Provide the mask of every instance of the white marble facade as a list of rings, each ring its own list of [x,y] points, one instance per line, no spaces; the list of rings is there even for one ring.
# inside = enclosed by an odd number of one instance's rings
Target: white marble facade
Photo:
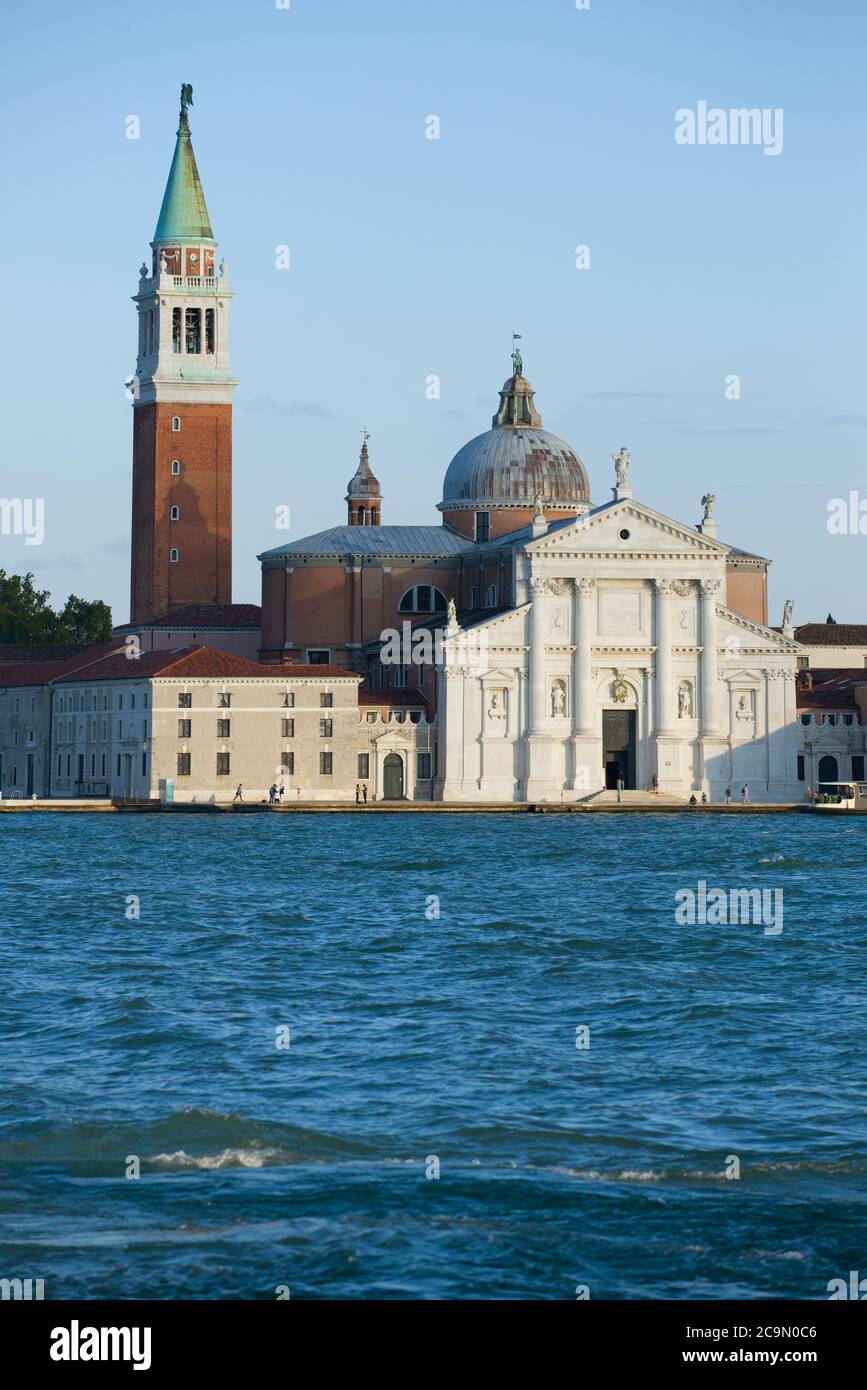
[[[725,607],[726,547],[711,536],[662,516],[626,495],[567,523],[556,523],[513,547],[514,607],[464,632],[452,629],[444,645],[438,700],[440,762],[434,795],[448,801],[569,801],[583,799],[623,776],[626,787],[647,790],[656,774],[660,792],[687,797],[693,792],[721,800],[729,783],[737,799],[746,781],[753,801],[797,801],[803,794],[797,779],[796,642]]]

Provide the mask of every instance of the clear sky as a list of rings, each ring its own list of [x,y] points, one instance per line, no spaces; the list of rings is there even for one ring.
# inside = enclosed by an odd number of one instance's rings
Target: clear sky
[[[0,535],[0,567],[33,572],[59,605],[70,591],[111,602],[117,621],[128,617],[131,412],[122,384],[135,367],[137,268],[148,252],[172,155],[181,81],[194,84],[191,130],[209,210],[233,286],[235,601],[259,600],[258,551],[345,520],[344,493],[367,425],[387,523],[435,523],[443,473],[460,444],[489,427],[516,330],[545,427],[566,438],[586,462],[596,503],[610,498],[612,450],[628,445],[636,496],[670,516],[695,524],[703,491],[716,492],[720,538],[771,557],[771,622],[792,597],[796,620],[866,621],[865,537],[827,534],[827,502],[856,488],[867,499],[864,291],[867,6],[860,0],[590,0],[589,11],[565,0],[296,0],[284,11],[272,0],[154,0],[141,10],[99,0],[77,6],[50,0],[5,11],[1,90],[3,203],[2,496],[45,498],[45,543]],[[707,106],[783,108],[783,152],[774,158],[758,146],[678,145],[674,112]],[[275,531],[275,507],[291,506],[292,532]],[[425,378],[441,377],[440,400],[426,400]],[[291,269],[276,269],[275,248],[290,246]],[[575,269],[577,245],[589,246],[590,269]],[[126,139],[127,116],[140,117],[141,139]],[[726,377],[740,377],[740,400],[726,399]],[[425,138],[429,115],[440,118],[440,140]]]

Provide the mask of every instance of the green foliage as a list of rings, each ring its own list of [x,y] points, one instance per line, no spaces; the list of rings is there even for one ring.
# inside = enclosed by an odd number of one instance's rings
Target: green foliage
[[[56,613],[50,606],[50,593],[34,588],[32,572],[25,575],[8,575],[0,568],[0,642],[44,642],[73,643],[85,645],[110,641],[112,624],[110,608],[101,600],[88,601],[71,594],[64,607]]]

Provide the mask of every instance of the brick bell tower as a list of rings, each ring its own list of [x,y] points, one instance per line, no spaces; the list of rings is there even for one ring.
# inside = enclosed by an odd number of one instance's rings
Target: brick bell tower
[[[228,341],[230,295],[225,260],[216,268],[216,246],[192,146],[188,117],[193,87],[184,83],[175,150],[153,241],[151,267],[142,264],[136,302],[139,322],[138,354],[133,389],[133,458],[131,622],[146,621],[184,603],[231,604],[231,513],[232,395],[236,382],[230,367]]]

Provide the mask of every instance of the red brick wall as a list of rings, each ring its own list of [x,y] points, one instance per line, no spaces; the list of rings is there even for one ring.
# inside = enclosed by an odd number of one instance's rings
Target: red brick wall
[[[156,403],[136,406],[133,413],[133,479],[131,621],[141,621],[186,602],[231,603],[231,460],[232,440],[231,405]],[[182,463],[180,476],[173,476],[170,463],[176,458]],[[180,507],[180,520],[172,522],[169,517],[172,504]],[[170,564],[169,553],[174,546],[180,551],[179,563]],[[180,417],[181,431],[171,431],[172,416]]]
[[[766,626],[768,621],[767,576],[762,571],[729,569],[726,578],[726,606],[750,620]]]

